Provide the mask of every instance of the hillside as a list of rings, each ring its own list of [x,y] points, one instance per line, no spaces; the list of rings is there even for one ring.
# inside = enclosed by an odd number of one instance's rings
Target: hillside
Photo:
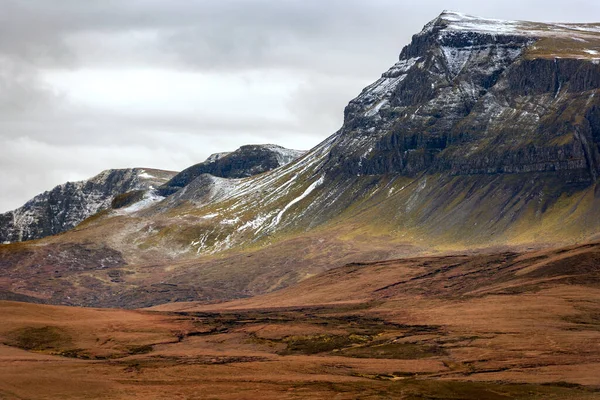
[[[488,253],[494,249],[521,250],[590,241],[600,238],[600,96],[600,25],[549,24],[488,20],[446,11],[425,26],[400,53],[399,61],[354,99],[345,108],[342,129],[293,162],[251,177],[224,178],[196,165],[166,198],[98,215],[65,234],[29,244],[0,246],[0,264],[3,268],[2,289],[5,297],[28,296],[45,302],[76,305],[138,307],[175,301],[232,299],[274,291],[331,268],[350,263],[438,253]]]

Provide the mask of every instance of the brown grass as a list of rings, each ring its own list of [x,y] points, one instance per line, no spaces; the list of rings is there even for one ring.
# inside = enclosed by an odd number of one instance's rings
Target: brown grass
[[[440,399],[600,399],[600,285],[597,279],[599,244],[536,252],[430,257],[348,265],[308,279],[296,286],[272,294],[229,303],[208,305],[178,304],[160,307],[163,311],[126,311],[45,306],[1,301],[0,352],[0,398],[138,398],[283,399],[287,398],[344,399],[365,398]]]

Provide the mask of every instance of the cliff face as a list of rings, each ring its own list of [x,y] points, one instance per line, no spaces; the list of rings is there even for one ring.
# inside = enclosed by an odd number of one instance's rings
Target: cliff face
[[[168,184],[179,191],[145,215],[159,218],[168,208],[170,215],[189,215],[191,228],[165,229],[147,242],[178,240],[197,254],[220,252],[237,246],[276,240],[281,231],[294,234],[336,222],[378,226],[384,232],[431,236],[442,232],[453,243],[458,239],[484,246],[494,241],[533,240],[540,235],[537,226],[555,226],[556,215],[569,216],[570,232],[588,237],[600,229],[600,223],[584,224],[599,206],[597,185],[600,165],[600,24],[578,25],[489,20],[446,11],[425,26],[400,53],[399,61],[347,105],[342,128],[296,161],[275,170],[246,179],[225,179],[205,174],[233,177],[246,176],[225,171],[236,171],[233,154],[218,157],[183,172]],[[561,214],[575,206],[577,213]],[[558,240],[569,240],[571,233]]]
[[[160,185],[173,176],[173,172],[157,170],[133,169],[107,170],[88,180],[76,182],[67,182],[37,196],[18,209],[0,215],[0,242],[16,242],[37,239],[63,232],[74,227],[87,218],[101,210],[109,207],[115,196],[131,191],[151,189]]]
[[[444,13],[424,28],[401,53],[400,61],[350,103],[345,110],[345,122],[332,148],[327,166],[333,173],[346,173],[352,175],[373,175],[396,174],[411,176],[424,172],[430,173],[445,172],[455,175],[486,174],[507,174],[527,172],[557,171],[569,181],[589,183],[596,180],[600,169],[600,99],[597,95],[600,85],[600,30],[599,26],[552,25],[479,19],[454,13]]]
[[[180,172],[160,188],[160,193],[164,195],[169,195],[188,185],[198,177],[204,174],[208,174],[222,178],[244,178],[266,172],[287,164],[304,154],[303,151],[288,149],[275,145],[247,145],[241,147],[235,151],[230,153],[219,153],[211,155],[207,160],[203,162],[190,167]]]

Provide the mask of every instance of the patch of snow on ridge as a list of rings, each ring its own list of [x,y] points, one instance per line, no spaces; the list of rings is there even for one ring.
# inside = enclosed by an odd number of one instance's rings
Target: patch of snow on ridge
[[[138,177],[144,179],[152,179],[156,178],[156,177],[148,173],[144,170],[142,170],[141,173],[138,174]]]
[[[600,33],[600,25],[598,24],[554,24],[555,26],[566,29],[579,31],[586,32],[593,32]]]
[[[284,207],[279,213],[276,217],[271,225],[271,227],[278,225],[284,213],[291,207],[305,198],[316,188],[322,184],[324,180],[324,176],[322,176],[314,182],[305,190],[303,194],[293,200]]]
[[[117,214],[127,214],[136,212],[147,208],[158,202],[162,201],[165,197],[159,195],[153,191],[147,191],[144,195],[143,199],[138,202],[119,210],[117,210]]]
[[[288,174],[295,174],[299,176],[309,169],[313,168],[317,169],[320,164],[324,163],[329,152],[329,147],[338,137],[339,133],[332,135],[309,152],[305,156],[278,169],[269,171],[263,174],[243,179],[228,181],[236,181],[236,187],[220,200],[237,199],[244,203],[255,202],[256,200],[255,196],[260,194],[264,191],[276,193],[274,191],[277,187],[276,183],[284,176]],[[277,190],[277,196],[272,199],[281,198],[282,194]],[[265,196],[261,195],[261,202]]]
[[[233,193],[235,193],[241,180],[242,179],[236,179],[224,178],[216,177],[212,175],[206,175],[211,179],[212,183],[211,197],[213,201],[219,201],[224,199],[228,197]]]
[[[461,30],[475,31],[499,34],[509,34],[514,33],[516,29],[518,29],[520,22],[516,21],[507,21],[494,19],[490,19],[472,16],[458,12],[446,11],[441,16],[442,20],[449,22],[448,29]]]
[[[545,23],[522,21],[509,21],[494,19],[483,18],[452,11],[444,11],[439,18],[426,25],[421,34],[430,33],[435,26],[439,26],[440,21],[445,22],[442,29],[444,31],[465,31],[485,33],[495,35],[511,35],[515,34],[523,36],[538,37],[552,37],[561,36],[578,41],[582,38],[577,36],[573,37],[573,34],[585,37],[588,36],[596,36],[600,31],[600,24],[579,24],[557,23]]]
[[[230,154],[232,153],[230,152],[219,152],[221,153],[216,153],[212,154],[203,162],[208,163],[209,163],[213,162]]]
[[[306,151],[297,150],[285,148],[281,146],[277,145],[270,144],[266,144],[261,146],[275,153],[278,163],[281,166],[286,165],[305,154]]]

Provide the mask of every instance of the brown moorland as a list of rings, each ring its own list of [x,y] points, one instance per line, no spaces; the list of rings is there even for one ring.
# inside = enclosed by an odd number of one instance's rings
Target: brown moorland
[[[287,289],[254,298],[219,304],[173,303],[146,310],[91,309],[10,302],[0,302],[3,323],[0,327],[0,399],[48,398],[247,399],[266,398],[364,399],[387,398],[420,399],[600,399],[600,242],[578,246],[525,253],[507,252],[492,254],[442,256],[350,264],[316,276]]]

